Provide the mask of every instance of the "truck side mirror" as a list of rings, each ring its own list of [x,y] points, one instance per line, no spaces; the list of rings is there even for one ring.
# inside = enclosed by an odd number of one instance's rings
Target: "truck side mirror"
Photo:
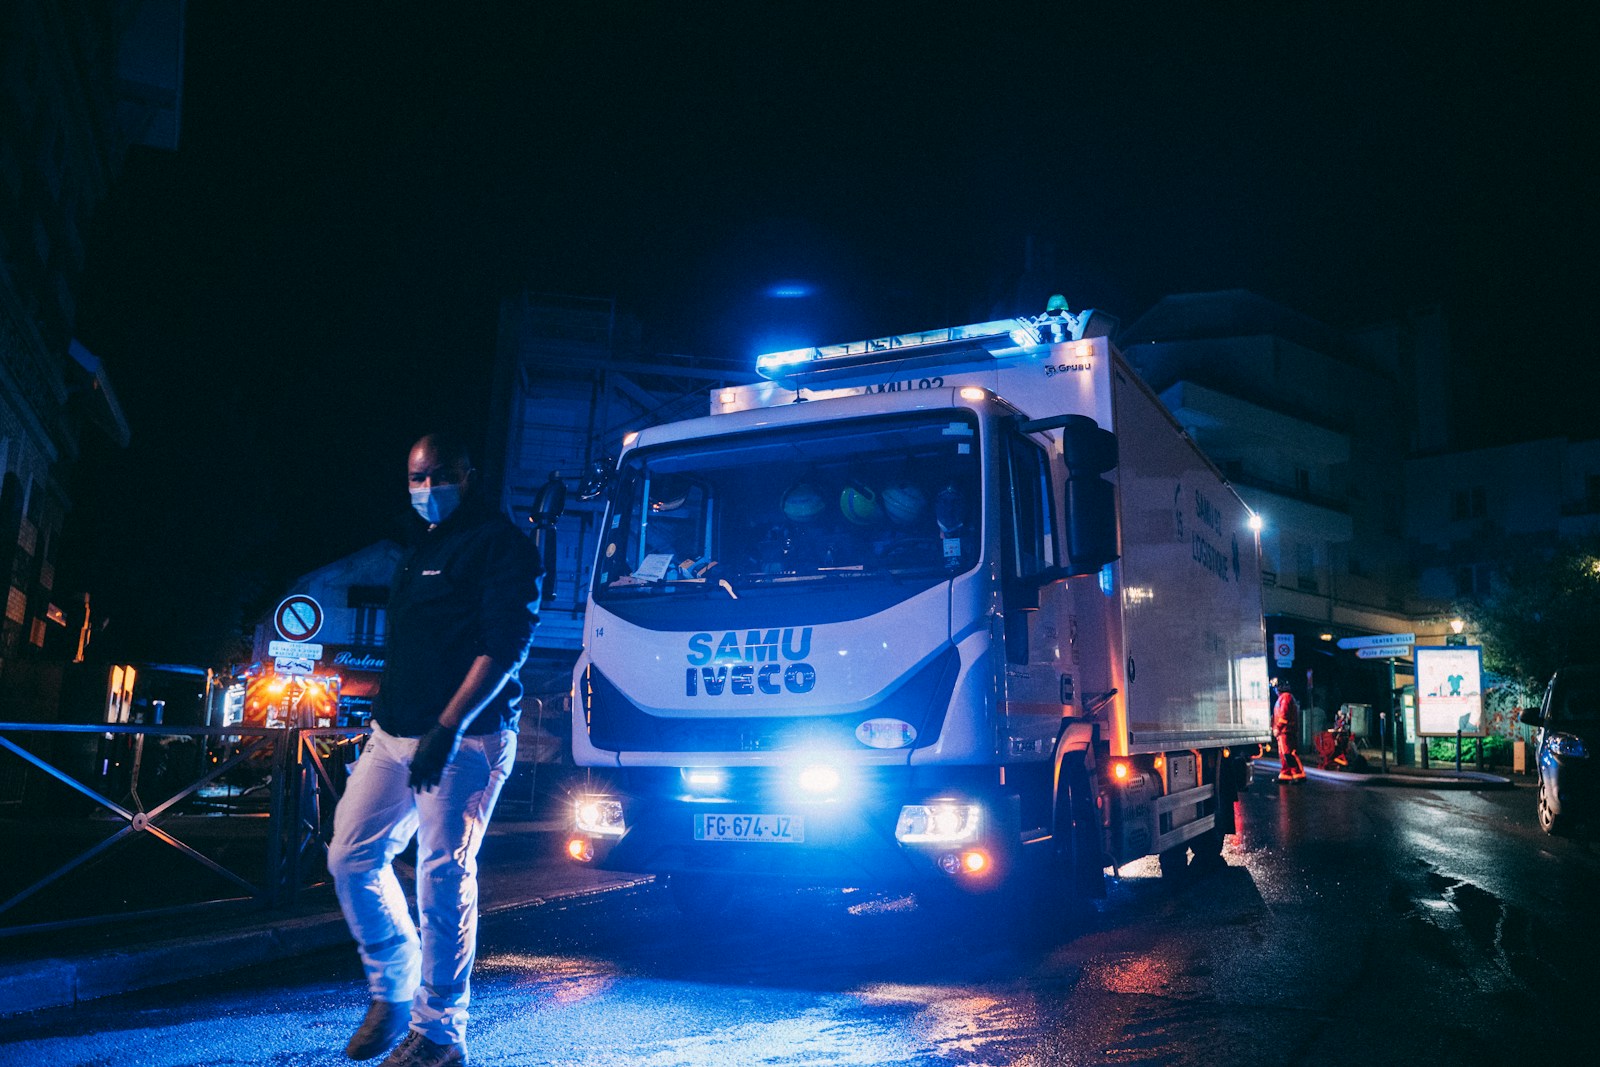
[[[565,484],[557,472],[553,471],[547,480],[536,493],[531,511],[531,521],[541,527],[552,524],[564,513],[567,492]]]
[[[542,554],[544,573],[541,588],[541,601],[548,603],[555,601],[556,587],[554,576],[558,560],[556,522],[564,511],[567,491],[564,482],[554,470],[535,496],[529,521],[535,526],[535,539]]]
[[[1118,465],[1117,437],[1086,416],[1074,415],[1063,419],[1063,449],[1069,475],[1065,487],[1065,529],[1070,576],[1091,575],[1119,557],[1116,512],[1113,486],[1099,476]]]
[[[601,460],[594,461],[585,475],[576,495],[578,499],[586,502],[596,500],[608,489],[616,469],[616,461],[614,457],[609,456]]]

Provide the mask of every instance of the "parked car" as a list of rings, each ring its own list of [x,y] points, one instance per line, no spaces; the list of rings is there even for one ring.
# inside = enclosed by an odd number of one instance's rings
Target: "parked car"
[[[1600,665],[1562,667],[1552,677],[1540,707],[1524,709],[1519,720],[1539,729],[1535,744],[1538,820],[1542,829],[1551,834],[1565,833],[1573,823],[1587,820],[1593,814],[1597,788],[1592,753],[1600,755]]]

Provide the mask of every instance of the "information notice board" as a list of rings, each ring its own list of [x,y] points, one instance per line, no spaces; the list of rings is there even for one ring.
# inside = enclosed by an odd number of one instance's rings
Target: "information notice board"
[[[1481,646],[1419,647],[1415,649],[1417,720],[1419,736],[1482,736],[1484,723],[1482,681]]]

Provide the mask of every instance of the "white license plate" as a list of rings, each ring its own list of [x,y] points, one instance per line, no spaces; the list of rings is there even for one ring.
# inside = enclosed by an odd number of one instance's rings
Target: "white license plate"
[[[694,818],[694,836],[696,840],[766,843],[799,843],[804,841],[803,817],[771,814],[696,814]]]

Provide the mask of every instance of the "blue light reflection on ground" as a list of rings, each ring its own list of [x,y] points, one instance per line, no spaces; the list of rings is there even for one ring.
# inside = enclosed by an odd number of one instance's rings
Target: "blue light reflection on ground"
[[[591,958],[584,967],[580,957],[498,954],[483,961],[486,975],[512,974],[516,1004],[505,1003],[503,990],[490,1010],[496,1024],[476,1030],[472,1055],[483,1062],[594,1065],[648,1064],[657,1067],[776,1064],[901,1065],[945,1063],[940,1039],[921,1018],[928,1006],[916,997],[897,998],[883,991],[831,992],[768,985],[712,983],[620,974],[607,961]],[[531,1048],[540,1050],[536,1058],[523,1060]]]
[[[754,907],[724,915],[738,925],[684,941],[684,935],[633,947],[642,951],[612,954],[492,953],[482,958],[475,983],[486,1017],[474,1026],[473,1055],[482,1062],[575,1065],[647,1064],[656,1067],[780,1064],[879,1065],[898,1067],[1013,1063],[1037,1040],[1043,1008],[1033,996],[1020,996],[1019,960],[1006,950],[965,950],[952,959],[936,952],[933,962],[905,939],[925,944],[930,930],[911,898],[843,891],[827,912],[792,913],[780,908]],[[820,974],[845,983],[833,990],[817,986]]]

